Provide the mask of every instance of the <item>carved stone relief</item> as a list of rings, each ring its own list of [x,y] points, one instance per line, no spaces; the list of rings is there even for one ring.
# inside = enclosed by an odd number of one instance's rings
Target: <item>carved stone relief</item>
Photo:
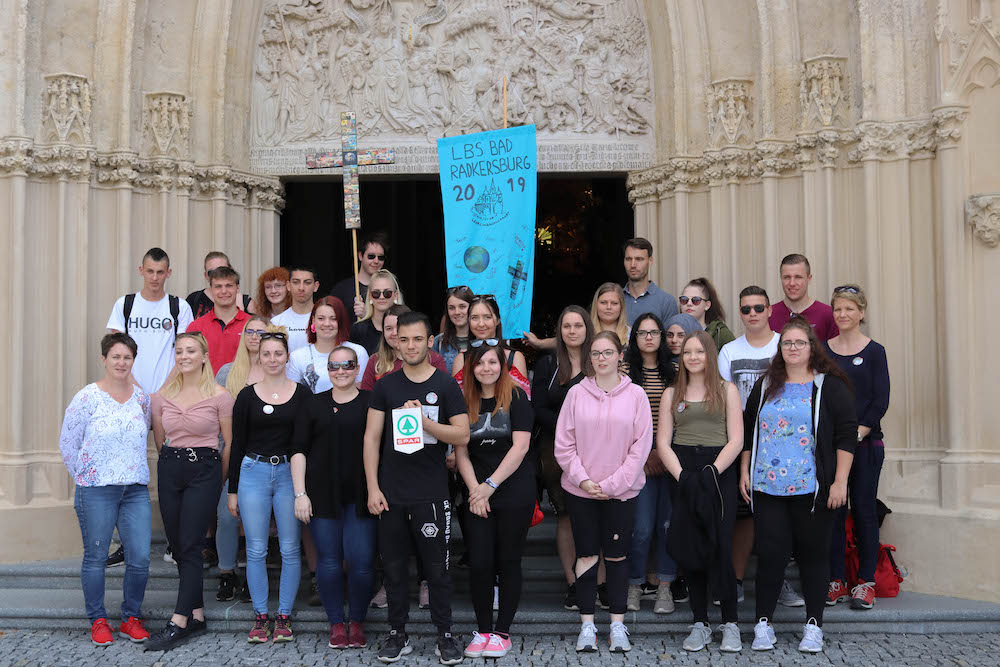
[[[375,144],[396,147],[397,163],[367,170],[407,173],[436,171],[436,138],[503,127],[502,79],[508,77],[508,121],[513,124],[535,123],[539,138],[539,168],[543,170],[629,170],[650,166],[655,152],[653,92],[648,33],[639,0],[270,0],[264,7],[256,49],[252,114],[252,167],[267,174],[304,173],[304,152],[319,147],[339,148],[339,115],[343,109],[357,112],[362,147],[367,134]]]
[[[65,73],[60,73],[45,76],[40,133],[40,141],[46,143],[68,143],[91,144],[91,128],[90,121],[92,105],[90,85],[87,77]]]
[[[847,58],[832,56],[818,56],[804,61],[800,83],[800,104],[802,112],[802,130],[814,130],[834,126],[844,126],[848,120],[846,69]]]
[[[966,202],[965,209],[967,223],[972,227],[974,234],[981,242],[990,247],[994,248],[1000,245],[1000,193],[971,195]]]
[[[184,95],[167,92],[146,93],[143,112],[143,121],[144,147],[151,155],[172,157],[180,159],[187,158],[189,151],[189,135],[191,111],[191,105]]]
[[[707,96],[708,106],[709,138],[710,146],[714,148],[736,145],[749,145],[753,144],[750,87],[752,81],[737,79],[726,79],[710,83]]]

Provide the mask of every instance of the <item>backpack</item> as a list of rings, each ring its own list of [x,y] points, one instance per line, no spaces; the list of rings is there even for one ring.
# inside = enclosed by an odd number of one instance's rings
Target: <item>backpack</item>
[[[173,332],[175,341],[177,336],[177,330],[179,326],[179,297],[172,295],[168,295],[169,311],[174,323]],[[124,333],[128,336],[128,330],[130,315],[134,305],[136,293],[126,294],[123,306],[124,325],[125,327]]]
[[[879,598],[886,598],[898,596],[900,589],[899,585],[904,579],[891,553],[897,550],[893,545],[880,543],[875,574],[875,596]],[[845,525],[847,540],[847,546],[845,552],[845,572],[848,588],[852,588],[858,584],[859,556],[854,531],[854,521],[853,516],[848,514]]]

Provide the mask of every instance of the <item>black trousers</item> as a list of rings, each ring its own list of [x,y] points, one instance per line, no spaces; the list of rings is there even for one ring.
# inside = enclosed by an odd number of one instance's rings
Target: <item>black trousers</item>
[[[755,540],[758,557],[758,566],[756,580],[756,618],[772,618],[774,613],[784,577],[785,569],[793,550],[800,570],[803,595],[806,605],[806,619],[815,618],[818,625],[822,625],[830,574],[829,555],[834,513],[823,504],[817,503],[813,512],[813,494],[793,496],[776,496],[754,491],[753,498]]]
[[[479,631],[482,635],[493,631],[508,634],[519,603],[522,587],[522,575],[521,560],[527,535],[534,509],[533,504],[518,508],[494,509],[484,519],[467,510],[463,532],[469,555],[470,571],[470,589]],[[499,579],[499,607],[495,627],[493,623],[493,583]]]
[[[389,509],[378,517],[378,538],[383,568],[388,607],[388,620],[391,628],[401,632],[405,630],[409,609],[409,578],[408,566],[412,543],[424,577],[428,583],[431,618],[439,633],[450,632],[452,585],[449,569],[449,546],[451,534],[451,504],[449,500],[407,505],[392,502]]]
[[[203,594],[203,550],[207,530],[215,515],[222,484],[221,463],[217,455],[211,456],[209,452],[199,453],[199,458],[192,460],[186,456],[178,458],[166,446],[158,461],[158,498],[166,535],[177,564],[179,583],[175,613],[189,618],[192,610],[204,607]]]
[[[608,559],[627,557],[630,549],[636,506],[635,498],[627,500],[596,500],[567,493],[566,499],[575,545],[577,559],[603,554],[605,558],[606,581],[611,614],[624,614],[626,610],[628,579],[628,560],[614,561]],[[594,614],[598,565],[596,564],[576,579],[576,586],[580,615]]]

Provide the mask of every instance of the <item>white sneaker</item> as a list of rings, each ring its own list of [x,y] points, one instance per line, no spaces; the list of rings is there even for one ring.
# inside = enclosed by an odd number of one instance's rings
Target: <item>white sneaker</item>
[[[720,650],[726,652],[738,652],[742,651],[742,646],[739,627],[736,623],[731,622],[722,624],[718,627],[722,634],[722,638],[720,644]]]
[[[628,588],[627,597],[627,602],[626,606],[628,611],[640,611],[640,604],[642,593],[640,585],[636,585],[630,584]]]
[[[176,565],[177,563],[172,554],[172,550],[168,547],[165,552],[163,556],[164,562],[171,564]]]
[[[684,641],[682,646],[684,650],[694,652],[702,650],[711,642],[712,632],[710,628],[700,621],[691,626],[691,633]]]
[[[781,593],[780,591],[778,602],[784,606],[791,607],[798,607],[805,606],[805,602],[803,598],[797,594],[787,580],[784,580],[782,586]]]
[[[799,652],[818,653],[823,651],[824,646],[822,629],[818,626],[815,618],[810,618],[803,627],[803,636],[799,646]]]
[[[675,605],[669,583],[661,583],[658,587],[653,610],[655,614],[671,614],[675,609]]]
[[[596,626],[592,623],[584,623],[581,628],[576,645],[576,652],[597,652]]]
[[[623,653],[631,650],[631,645],[628,637],[629,633],[625,625],[620,622],[613,622],[610,627],[610,653],[621,652]]]
[[[776,639],[775,633],[767,618],[760,618],[758,623],[754,626],[754,639],[751,646],[752,650],[757,651],[773,650]]]

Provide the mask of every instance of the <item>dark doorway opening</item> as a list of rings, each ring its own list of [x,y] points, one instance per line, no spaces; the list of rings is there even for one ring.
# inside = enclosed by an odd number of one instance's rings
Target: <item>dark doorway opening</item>
[[[623,281],[621,245],[634,234],[633,212],[626,195],[625,176],[605,176],[539,177],[536,229],[536,266],[531,327],[540,335],[552,335],[560,310],[571,303],[589,308],[594,291],[603,281]],[[363,231],[385,231],[390,238],[387,267],[398,275],[407,305],[428,314],[436,325],[444,313],[445,275],[443,217],[438,178],[395,180],[362,176],[361,194]],[[350,232],[344,230],[343,187],[340,180],[286,182],[286,205],[280,225],[281,264],[303,263],[315,267],[321,284],[319,294],[324,296],[337,281],[352,274]]]

